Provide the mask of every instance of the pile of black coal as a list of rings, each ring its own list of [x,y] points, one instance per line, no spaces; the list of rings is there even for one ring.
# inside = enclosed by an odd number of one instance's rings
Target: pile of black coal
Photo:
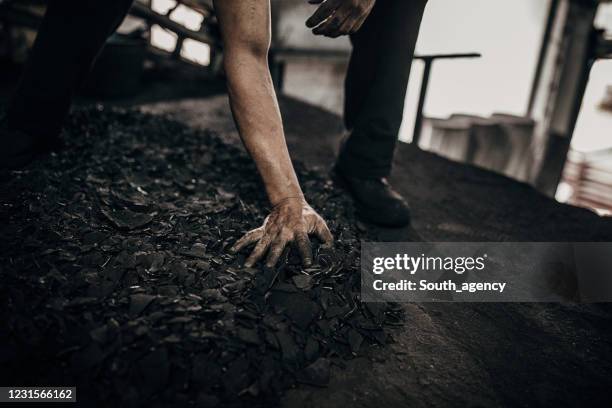
[[[241,149],[227,144],[211,133],[193,130],[165,117],[127,111],[93,108],[74,112],[65,130],[66,149],[23,170],[2,175],[1,294],[0,360],[3,384],[78,385],[80,400],[96,405],[244,406],[272,406],[286,388],[301,383],[324,387],[330,381],[330,368],[370,347],[383,346],[390,338],[384,327],[402,322],[398,307],[387,304],[364,304],[359,302],[359,240],[366,238],[355,226],[350,201],[323,177],[298,165],[299,176],[310,203],[326,218],[336,238],[335,248],[325,250],[315,244],[316,266],[303,269],[296,254],[286,252],[278,269],[240,267],[248,252],[232,256],[226,249],[247,230],[260,225],[269,209],[252,161]]]

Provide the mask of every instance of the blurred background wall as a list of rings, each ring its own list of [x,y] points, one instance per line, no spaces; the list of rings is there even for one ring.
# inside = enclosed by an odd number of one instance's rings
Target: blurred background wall
[[[423,126],[418,146],[451,159],[483,167],[535,185],[547,194],[556,193],[557,199],[607,212],[612,211],[612,130],[612,59],[597,59],[592,66],[582,101],[580,91],[568,94],[567,98],[577,98],[577,112],[560,116],[576,124],[559,131],[549,124],[552,109],[574,109],[563,105],[564,96],[546,88],[568,86],[555,81],[555,75],[564,75],[562,64],[571,65],[573,57],[563,53],[584,51],[588,46],[585,36],[593,21],[580,10],[567,14],[582,26],[571,21],[544,41],[554,3],[563,12],[584,4],[596,4],[594,0],[429,0],[416,49],[417,55],[464,53],[478,53],[480,58],[436,60],[432,67],[423,110]],[[270,56],[271,69],[278,91],[339,114],[343,106],[343,82],[350,51],[349,38],[332,39],[314,36],[304,23],[317,7],[304,0],[271,0],[273,41]],[[137,0],[131,14],[120,27],[119,33],[127,37],[143,36],[151,50],[144,63],[163,67],[166,60],[184,61],[212,78],[222,77],[222,46],[219,41],[211,0]],[[12,64],[22,64],[35,36],[35,24],[27,19],[43,16],[45,0],[0,0],[1,29],[0,54]],[[404,118],[398,139],[412,143],[420,88],[423,84],[423,59],[415,59],[406,99]],[[551,129],[559,133],[561,144],[566,143],[553,157],[563,168],[553,170],[547,186],[538,185],[537,174],[543,158],[533,154],[546,149]],[[594,26],[612,35],[612,2],[602,0],[596,8]],[[22,24],[6,23],[6,12],[11,4],[31,14]],[[554,62],[543,75],[544,82],[536,86],[537,72],[544,65],[543,50],[557,50],[547,57]],[[99,61],[114,66],[113,45],[121,44],[113,37]],[[529,109],[539,88],[539,94],[535,113]],[[170,68],[163,75],[173,75]],[[185,89],[193,86],[186,80]]]

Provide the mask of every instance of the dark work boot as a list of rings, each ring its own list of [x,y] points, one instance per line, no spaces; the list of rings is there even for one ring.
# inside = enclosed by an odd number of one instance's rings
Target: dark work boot
[[[332,171],[332,177],[335,183],[349,192],[354,200],[358,216],[371,223],[386,227],[402,227],[410,224],[410,210],[408,204],[401,195],[392,189],[386,178],[382,177],[362,178],[352,176],[348,176],[341,172],[336,165]]]
[[[54,149],[60,146],[59,138],[45,139],[36,137],[22,131],[8,128],[5,123],[0,123],[0,168],[11,170],[18,169],[26,165],[40,157],[49,153]]]

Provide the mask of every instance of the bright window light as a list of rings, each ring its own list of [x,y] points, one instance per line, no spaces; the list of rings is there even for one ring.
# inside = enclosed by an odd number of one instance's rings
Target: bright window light
[[[170,17],[173,20],[183,25],[187,28],[194,31],[199,31],[200,27],[203,20],[203,16],[199,13],[183,5],[179,5],[173,12]]]
[[[151,43],[154,47],[170,52],[172,52],[175,48],[177,40],[177,37],[175,33],[168,31],[157,25],[153,25],[151,29]]]
[[[196,63],[202,65],[206,66],[210,65],[210,47],[206,44],[190,39],[185,39],[181,51],[181,56],[185,59]]]
[[[174,0],[152,0],[151,5],[152,10],[160,14],[164,14],[164,15],[172,8],[176,6],[176,1]]]

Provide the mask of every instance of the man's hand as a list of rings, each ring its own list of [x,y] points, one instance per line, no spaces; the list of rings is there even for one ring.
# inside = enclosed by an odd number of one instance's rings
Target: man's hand
[[[306,22],[307,27],[314,28],[313,33],[316,35],[322,35],[334,38],[343,35],[351,34],[357,32],[361,27],[373,8],[376,0],[308,0],[312,4],[321,4],[312,16]],[[406,0],[391,0],[394,1],[408,1]]]
[[[230,251],[237,252],[249,245],[257,242],[256,246],[245,262],[245,267],[251,267],[267,253],[266,266],[274,267],[288,244],[292,243],[296,245],[305,266],[310,266],[312,262],[312,252],[308,234],[314,234],[327,245],[332,245],[333,237],[324,221],[308,204],[302,197],[287,198],[275,206],[270,214],[265,220],[262,226],[249,232],[234,244]]]

